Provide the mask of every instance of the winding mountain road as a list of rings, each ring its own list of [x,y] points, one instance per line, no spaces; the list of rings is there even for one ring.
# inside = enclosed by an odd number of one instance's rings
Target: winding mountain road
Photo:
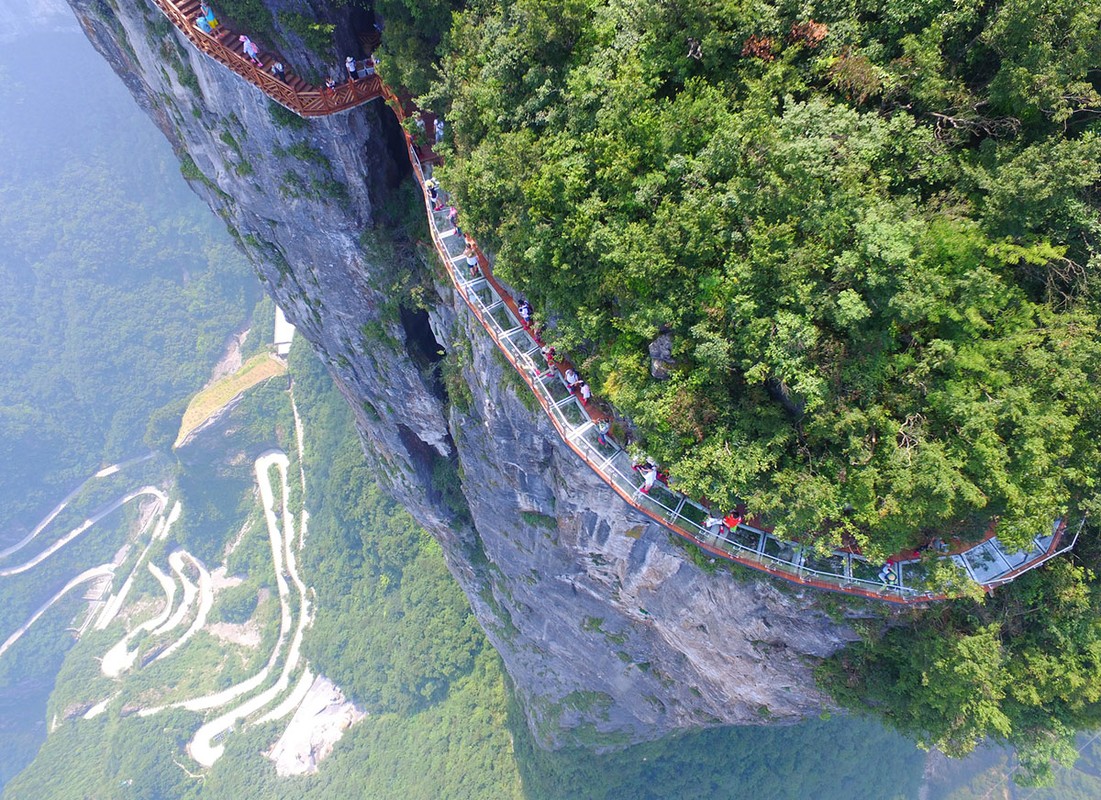
[[[138,497],[145,496],[155,496],[160,502],[162,507],[167,504],[168,497],[158,488],[151,486],[146,486],[129,493],[117,499],[87,519],[74,529],[30,560],[18,566],[0,569],[0,577],[8,577],[26,572],[44,561],[63,547],[84,533],[102,519],[122,506]]]
[[[199,600],[197,613],[192,623],[182,636],[157,655],[154,661],[161,661],[175,652],[204,627],[214,601],[213,581],[205,566],[196,558],[185,551],[176,550],[170,555],[169,561],[174,571],[185,581],[187,580],[183,568],[183,559],[187,558],[197,570],[199,574],[198,592]],[[194,585],[188,581],[185,587],[185,595],[189,585],[195,592]]]
[[[110,624],[117,615],[130,591],[136,574],[147,557],[153,543],[167,537],[168,531],[181,514],[181,504],[177,501],[167,517],[160,515],[152,534],[130,573],[117,594],[112,594],[108,599],[95,624],[96,630],[103,630]],[[153,517],[151,515],[140,532],[144,533]]]
[[[53,605],[72,589],[81,584],[106,576],[113,576],[115,564],[103,564],[84,571],[71,580],[49,600],[37,609],[26,622],[11,635],[0,647],[0,657],[19,640],[26,631]]]
[[[130,669],[140,652],[140,648],[129,650],[129,643],[143,632],[152,631],[165,623],[171,613],[176,592],[176,585],[172,578],[151,562],[146,566],[165,591],[166,599],[164,607],[157,615],[142,623],[128,633],[104,655],[101,661],[101,671],[105,676],[113,678]]]
[[[100,470],[77,486],[64,498],[20,541],[0,551],[0,561],[20,550],[36,538],[68,505],[86,486],[94,480],[112,475],[127,467],[154,458],[154,452],[111,465]]]
[[[288,597],[290,592],[284,573],[289,574],[299,596],[299,618],[291,645],[280,676],[272,686],[238,706],[201,726],[188,745],[188,751],[195,761],[206,767],[212,766],[224,751],[224,744],[214,744],[214,740],[232,728],[237,722],[259,711],[276,700],[287,688],[300,659],[302,638],[311,618],[306,587],[298,575],[294,547],[294,520],[289,508],[289,488],[287,479],[288,457],[283,452],[269,452],[257,459],[255,469],[270,540],[282,608],[280,639],[264,673],[269,671],[282,647],[291,619]],[[271,466],[277,466],[281,481],[281,505],[282,527],[276,516],[269,472]]]

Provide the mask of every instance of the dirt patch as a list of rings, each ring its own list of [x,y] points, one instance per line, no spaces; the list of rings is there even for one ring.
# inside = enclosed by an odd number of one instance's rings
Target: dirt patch
[[[207,626],[206,630],[219,640],[232,644],[252,649],[258,648],[261,643],[261,632],[258,626],[252,623],[237,624],[218,622]]]
[[[234,587],[244,582],[242,577],[234,575],[233,576],[227,575],[227,569],[225,565],[222,565],[210,572],[212,587],[215,593],[225,589]]]

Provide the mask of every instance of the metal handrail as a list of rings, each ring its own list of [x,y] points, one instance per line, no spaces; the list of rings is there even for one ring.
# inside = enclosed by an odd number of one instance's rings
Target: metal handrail
[[[588,450],[597,451],[562,411],[571,405],[571,397],[556,399],[537,376],[539,368],[526,353],[539,347],[525,330],[531,348],[515,347],[520,356],[513,356],[510,335],[520,323],[503,299],[506,294],[492,276],[483,259],[481,277],[467,281],[455,268],[456,257],[448,249],[442,238],[433,208],[424,190],[424,172],[410,136],[406,133],[407,154],[422,192],[434,247],[453,285],[480,323],[535,395],[565,444],[629,504],[675,533],[715,555],[799,584],[903,604],[944,600],[948,597],[919,587],[904,586],[902,568],[918,559],[901,560],[894,565],[895,585],[852,576],[852,561],[862,559],[854,554],[835,551],[831,557],[841,558],[848,574],[831,573],[808,566],[802,560],[805,549],[802,545],[778,539],[765,531],[744,524],[738,527],[761,534],[759,547],[753,550],[727,537],[719,537],[653,496],[647,496],[646,503],[660,508],[664,513],[657,513],[638,501],[638,487],[629,476],[611,467],[610,458],[603,464],[595,463]],[[1069,549],[1058,547],[1065,526],[1060,523],[1049,547],[1013,570],[1009,578],[998,576],[979,585],[989,590]],[[782,549],[791,548],[796,560],[787,560],[763,552],[769,540]],[[665,490],[682,499],[679,508],[687,504],[708,514],[703,507],[666,486]],[[508,331],[492,315],[503,308],[513,325]],[[400,104],[383,83],[383,89],[400,120],[403,116]],[[492,299],[488,304],[474,291],[474,286],[487,288]],[[948,557],[962,557],[997,537],[990,537],[969,550]]]

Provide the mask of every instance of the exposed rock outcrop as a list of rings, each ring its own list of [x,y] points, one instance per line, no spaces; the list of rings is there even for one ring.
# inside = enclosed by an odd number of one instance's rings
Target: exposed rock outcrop
[[[671,332],[663,332],[649,344],[648,349],[651,360],[650,372],[652,377],[659,380],[667,380],[670,376],[670,371],[674,366],[672,359],[673,338]]]
[[[318,676],[313,681],[287,727],[267,755],[275,763],[277,775],[285,776],[313,774],[318,771],[319,763],[327,757],[347,730],[365,717],[365,713],[345,698],[340,689],[323,676]]]
[[[395,120],[381,101],[299,126],[280,124],[257,89],[194,50],[144,0],[71,0],[84,28],[178,150],[194,187],[239,235],[265,286],[327,363],[352,407],[368,453],[391,491],[442,544],[448,563],[509,670],[539,739],[551,745],[571,741],[607,746],[659,736],[674,729],[701,725],[791,720],[819,712],[825,701],[813,685],[810,657],[828,655],[853,634],[811,607],[811,597],[743,570],[709,572],[696,566],[664,530],[623,503],[557,439],[551,424],[517,395],[519,383],[437,269],[424,269],[416,292],[401,294],[387,224],[401,204],[407,170]],[[433,347],[451,352],[472,390],[473,402],[451,402],[432,368]],[[345,9],[313,3],[320,18],[336,23],[343,48],[353,41]],[[294,64],[313,62],[305,51],[283,53]]]

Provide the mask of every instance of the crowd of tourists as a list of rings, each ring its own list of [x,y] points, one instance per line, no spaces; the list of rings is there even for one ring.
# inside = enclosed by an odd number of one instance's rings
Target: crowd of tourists
[[[376,73],[377,61],[372,55],[359,59],[349,54],[344,60],[344,68],[341,75],[331,74],[326,78],[322,92],[327,95],[331,95],[339,85],[373,77]],[[198,14],[194,22],[196,28],[220,41],[226,33],[225,26],[218,18],[210,4],[205,0],[201,0]],[[245,33],[238,36],[243,55],[254,65],[263,69],[264,63],[259,46]],[[267,70],[271,75],[284,83],[288,82],[285,66],[278,58],[273,57]],[[443,127],[442,121],[437,121],[437,141],[441,140]]]

